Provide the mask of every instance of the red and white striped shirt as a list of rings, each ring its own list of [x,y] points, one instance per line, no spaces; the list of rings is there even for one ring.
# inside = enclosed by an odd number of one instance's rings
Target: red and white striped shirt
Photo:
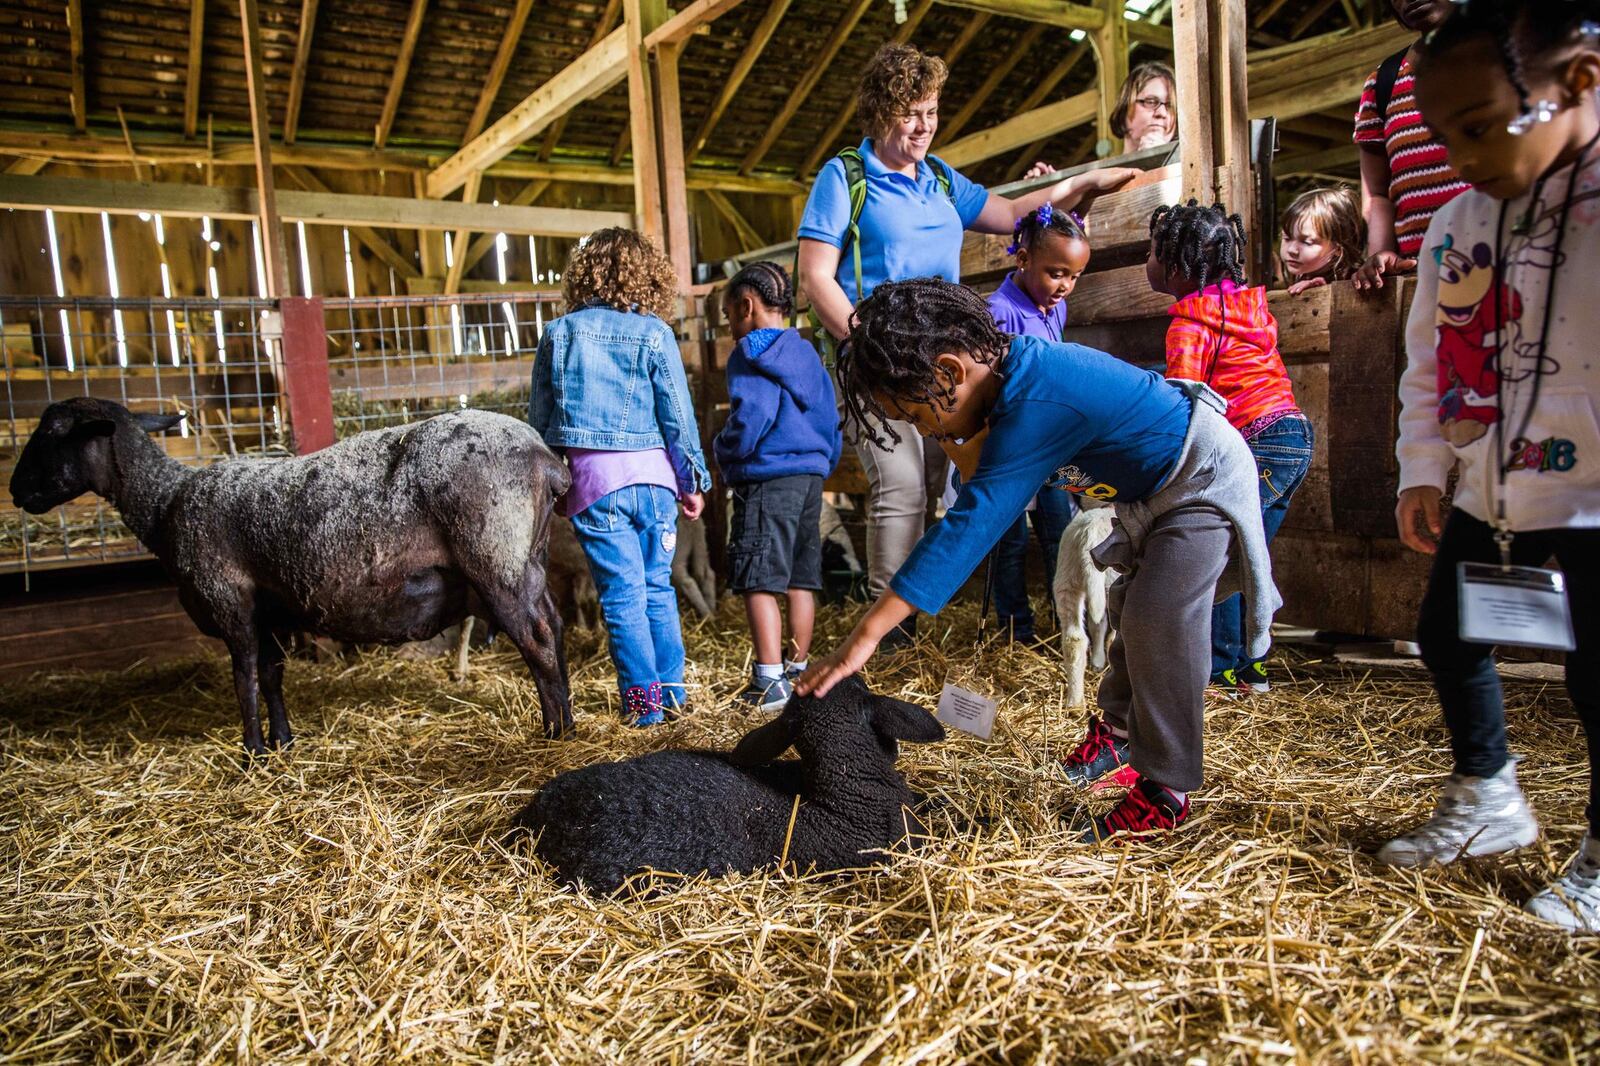
[[[1423,120],[1414,97],[1414,79],[1409,55],[1401,63],[1384,116],[1378,115],[1376,95],[1377,70],[1366,79],[1355,117],[1354,142],[1364,150],[1381,149],[1388,155],[1390,174],[1389,198],[1395,203],[1395,229],[1399,253],[1411,259],[1417,255],[1434,212],[1470,188],[1449,165],[1446,149],[1432,134]]]

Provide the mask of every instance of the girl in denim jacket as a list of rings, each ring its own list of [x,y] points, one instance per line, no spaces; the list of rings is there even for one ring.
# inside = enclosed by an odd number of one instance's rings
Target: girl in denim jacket
[[[675,334],[662,318],[671,313],[678,295],[674,269],[647,237],[622,227],[595,231],[572,252],[563,279],[567,314],[551,323],[541,339],[532,377],[529,421],[551,447],[564,454],[572,473],[572,487],[560,504],[586,554],[599,597],[622,697],[624,719],[636,726],[656,725],[684,701],[684,651],[676,596],[670,580],[679,500],[686,519],[697,520],[704,507],[702,492],[711,486]]]

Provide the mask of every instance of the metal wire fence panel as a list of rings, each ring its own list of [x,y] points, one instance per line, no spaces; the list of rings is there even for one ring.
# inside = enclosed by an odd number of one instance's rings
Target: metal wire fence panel
[[[262,333],[262,312],[273,309],[272,302],[252,299],[71,298],[2,296],[0,300],[0,349],[4,370],[4,428],[0,432],[0,483],[8,484],[18,456],[48,405],[77,395],[110,399],[137,412],[186,414],[180,428],[156,439],[169,455],[193,467],[236,455],[288,454],[274,342]],[[37,518],[20,511],[6,493],[0,497],[0,572],[113,560],[142,555],[143,550],[109,503],[89,494]]]
[[[559,297],[553,291],[324,300],[330,375],[338,436],[342,438],[356,432],[400,424],[453,409],[471,407],[495,411],[519,418],[526,417],[533,363],[544,326],[563,310]]]

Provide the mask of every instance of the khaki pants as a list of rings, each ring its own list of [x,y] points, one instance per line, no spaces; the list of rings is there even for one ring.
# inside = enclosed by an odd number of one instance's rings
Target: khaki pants
[[[947,460],[939,446],[921,437],[909,422],[893,421],[888,423],[902,439],[898,444],[886,439],[887,447],[878,447],[852,426],[845,433],[857,452],[869,482],[867,513],[867,564],[870,591],[874,597],[881,595],[922,536],[927,523],[931,493],[935,498],[942,488]]]

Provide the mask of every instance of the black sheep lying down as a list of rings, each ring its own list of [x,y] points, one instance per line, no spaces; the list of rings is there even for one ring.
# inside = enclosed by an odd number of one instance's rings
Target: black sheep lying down
[[[872,693],[854,676],[837,685],[825,698],[795,697],[776,719],[749,732],[731,752],[665,751],[574,770],[551,779],[514,820],[514,829],[537,836],[536,853],[554,867],[563,882],[613,894],[639,874],[683,875],[744,873],[785,861],[801,872],[841,870],[884,860],[887,851],[908,836],[926,836],[920,822],[908,809],[921,800],[896,769],[897,741],[930,742],[944,739],[944,727],[921,707]],[[800,759],[773,762],[792,745]]]

